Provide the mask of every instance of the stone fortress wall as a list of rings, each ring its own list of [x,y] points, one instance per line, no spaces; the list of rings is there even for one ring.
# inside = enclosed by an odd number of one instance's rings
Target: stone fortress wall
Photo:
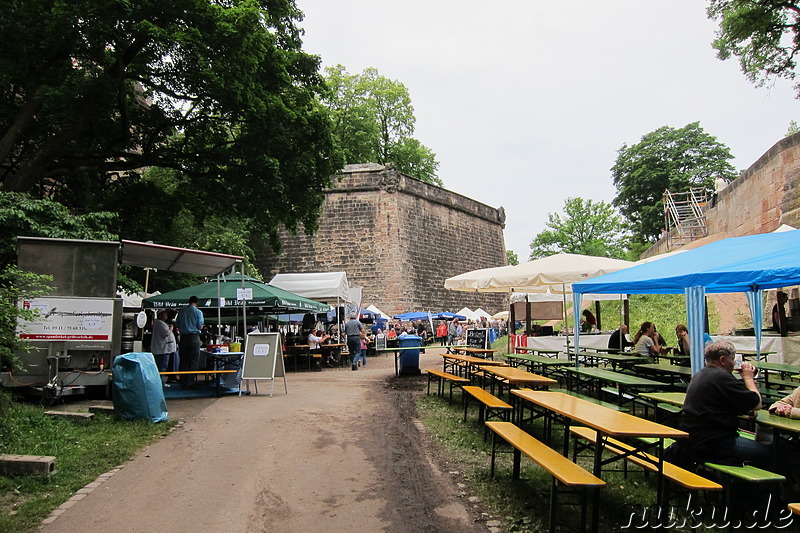
[[[706,222],[709,236],[723,233],[733,237],[772,232],[784,223],[796,228],[800,227],[800,133],[784,138],[776,143],[754,163],[719,193],[715,206],[706,210]],[[649,256],[668,251],[666,247],[666,239],[663,238],[643,255]]]
[[[295,237],[284,231],[280,232],[284,249],[279,256],[266,249],[258,252],[257,265],[268,281],[275,273],[345,271],[351,286],[363,288],[363,304],[375,304],[386,313],[395,314],[410,311],[456,311],[466,305],[473,309],[480,307],[491,313],[507,309],[507,295],[469,293],[446,290],[443,283],[446,278],[471,270],[506,265],[506,255],[503,234],[505,216],[503,208],[494,208],[445,189],[417,180],[394,170],[391,165],[347,165],[326,193],[318,230],[312,237],[299,232]]]

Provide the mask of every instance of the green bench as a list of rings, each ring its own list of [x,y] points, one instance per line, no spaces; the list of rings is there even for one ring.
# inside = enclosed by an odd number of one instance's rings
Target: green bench
[[[665,461],[663,465],[663,476],[683,489],[690,491],[721,491],[724,487],[720,484],[705,478],[695,473]],[[657,472],[658,458],[650,454],[643,452],[630,453],[635,449],[624,442],[611,438],[606,438],[604,450],[617,455],[624,456],[627,461],[640,467],[649,472]],[[589,427],[572,426],[569,431],[574,435],[596,445],[597,432]],[[647,442],[653,442],[649,439],[641,439]],[[577,445],[574,450],[575,455],[578,451]]]

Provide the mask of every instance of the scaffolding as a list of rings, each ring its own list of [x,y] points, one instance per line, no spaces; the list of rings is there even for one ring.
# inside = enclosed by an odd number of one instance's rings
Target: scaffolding
[[[693,241],[707,236],[708,232],[706,224],[705,209],[708,199],[708,191],[704,188],[692,188],[685,192],[671,193],[666,189],[663,198],[667,249],[671,250],[680,247]]]

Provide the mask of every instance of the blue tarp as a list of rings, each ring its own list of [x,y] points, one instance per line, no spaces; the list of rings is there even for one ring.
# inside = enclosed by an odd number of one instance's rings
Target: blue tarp
[[[442,312],[438,313],[432,314],[432,318],[438,320],[446,319],[447,320],[451,320],[457,318],[460,320],[466,320],[466,316],[456,314],[449,312]]]
[[[582,293],[671,294],[685,293],[687,300],[687,324],[690,334],[693,373],[702,368],[703,336],[691,333],[704,331],[705,293],[747,292],[754,324],[761,324],[763,313],[761,291],[800,284],[800,229],[786,232],[755,235],[725,239],[675,255],[573,284],[574,308],[579,311]],[[760,327],[756,327],[757,348],[760,349]],[[577,351],[579,334],[576,330],[575,343]]]
[[[398,319],[404,321],[421,320],[425,320],[429,318],[429,312],[409,312],[393,316],[394,319]]]
[[[800,229],[786,232],[755,235],[725,239],[682,253],[573,284],[573,291],[577,293],[593,293],[662,294],[671,293],[682,294],[686,287],[703,286],[706,293],[728,293],[800,285]]]

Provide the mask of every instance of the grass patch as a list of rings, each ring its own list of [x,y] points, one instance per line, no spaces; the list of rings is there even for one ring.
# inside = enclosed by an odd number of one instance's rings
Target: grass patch
[[[428,433],[440,450],[441,456],[446,458],[450,469],[457,469],[471,493],[478,497],[489,513],[501,519],[505,531],[512,533],[537,533],[547,531],[550,493],[551,476],[525,456],[521,463],[521,480],[512,480],[512,459],[509,453],[497,455],[495,478],[490,480],[491,436],[483,443],[483,431],[477,422],[477,405],[468,412],[468,422],[464,424],[459,393],[454,393],[454,402],[449,406],[445,397],[421,395],[417,401],[417,411]],[[633,514],[640,518],[644,509],[653,514],[657,496],[654,475],[645,477],[639,468],[630,466],[627,478],[620,472],[603,471],[602,477],[607,484],[600,492],[600,531],[642,531],[641,520],[626,528]],[[581,528],[579,507],[560,507],[557,511],[558,531],[575,531]],[[716,525],[696,520],[682,509],[676,509],[677,517],[688,519],[680,528],[680,520],[668,530],[681,532],[698,531],[720,531]],[[543,441],[541,420],[523,429]],[[554,430],[551,446],[560,449],[563,433]],[[579,457],[577,462],[587,470],[592,471],[591,457]],[[701,496],[695,496],[694,504],[706,504]],[[572,501],[560,495],[559,502]],[[686,506],[685,496],[677,504]],[[649,521],[655,515],[647,514]]]
[[[11,533],[31,531],[54,509],[99,475],[129,460],[137,450],[166,434],[176,422],[152,423],[143,421],[127,422],[108,415],[95,415],[94,419],[83,424],[43,415],[46,408],[10,402],[4,392],[0,391],[0,453],[56,456],[56,472],[52,477],[38,476],[0,477],[0,531]]]

